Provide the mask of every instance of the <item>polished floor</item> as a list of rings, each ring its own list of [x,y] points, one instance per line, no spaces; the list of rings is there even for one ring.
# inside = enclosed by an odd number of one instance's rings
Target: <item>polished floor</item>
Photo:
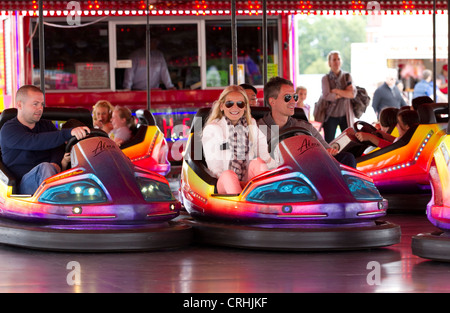
[[[391,247],[358,251],[334,252],[286,252],[254,251],[230,248],[194,245],[175,250],[132,253],[67,253],[39,251],[0,245],[0,293],[76,293],[278,293],[328,292],[359,293],[375,293],[450,292],[450,263],[443,263],[425,260],[411,254],[411,236],[421,232],[429,232],[435,229],[421,212],[411,214],[389,214],[385,219],[400,225],[402,230],[401,242]]]

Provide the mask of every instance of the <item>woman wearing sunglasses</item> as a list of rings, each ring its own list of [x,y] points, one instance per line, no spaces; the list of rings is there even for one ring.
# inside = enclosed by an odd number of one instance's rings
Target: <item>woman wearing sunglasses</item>
[[[356,89],[352,83],[352,78],[350,74],[341,70],[341,57],[339,51],[333,51],[328,54],[328,63],[331,71],[322,78],[322,95],[324,100],[328,101],[329,105],[323,126],[325,142],[331,142],[335,137],[337,126],[343,131],[351,125],[352,125],[355,118],[351,103],[351,99],[356,97]]]
[[[272,159],[268,151],[267,140],[265,136],[258,128],[256,122],[251,116],[248,98],[242,87],[232,85],[224,89],[218,100],[214,102],[210,115],[203,130],[202,141],[205,158],[208,168],[214,176],[218,178],[217,187],[218,193],[227,194],[238,194],[242,191],[242,187],[252,178],[272,168],[276,167],[276,161]]]

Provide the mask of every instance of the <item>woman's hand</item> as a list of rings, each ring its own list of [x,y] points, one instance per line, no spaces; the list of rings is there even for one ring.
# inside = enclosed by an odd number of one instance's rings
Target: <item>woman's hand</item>
[[[115,138],[114,141],[119,147],[124,143],[124,140],[119,138]]]
[[[375,135],[368,133],[362,132],[358,132],[354,134],[356,135],[355,136],[358,140],[362,142],[367,141],[369,141],[377,145],[378,143],[378,137]]]
[[[103,126],[103,122],[101,120],[97,120],[93,122],[94,129],[95,128],[99,128],[100,130]]]
[[[332,148],[327,148],[329,149],[326,149],[328,153],[332,156],[334,156],[338,154],[340,152],[336,149]]]
[[[342,90],[335,88],[331,90],[332,91],[330,92],[335,94],[335,99],[339,99],[342,98],[342,93],[341,95]]]

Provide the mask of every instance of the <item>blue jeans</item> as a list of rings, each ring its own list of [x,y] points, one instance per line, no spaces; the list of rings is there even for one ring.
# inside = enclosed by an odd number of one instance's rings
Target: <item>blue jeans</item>
[[[52,164],[47,162],[43,162],[33,168],[27,173],[23,176],[19,186],[19,193],[22,194],[32,195],[37,189],[43,181],[49,177],[54,175],[58,173],[56,168]]]

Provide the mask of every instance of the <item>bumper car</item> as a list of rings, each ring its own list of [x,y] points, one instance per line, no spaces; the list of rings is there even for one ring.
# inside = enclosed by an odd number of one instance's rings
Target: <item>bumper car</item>
[[[430,168],[430,180],[432,188],[432,197],[427,206],[427,216],[430,222],[440,230],[426,233],[421,233],[412,237],[412,250],[413,254],[426,259],[449,262],[450,260],[450,172],[449,168],[450,162],[450,138],[447,134],[440,144],[435,150],[433,156],[433,161]]]
[[[170,164],[167,157],[168,153],[168,146],[163,134],[156,125],[156,122],[152,114],[147,110],[137,110],[135,113],[138,120],[138,125],[133,131],[133,135],[131,139],[123,143],[120,147],[124,154],[129,157],[132,162],[137,166],[160,174],[164,176],[170,171]]]
[[[71,153],[71,168],[45,180],[33,195],[16,194],[16,179],[0,161],[0,243],[28,248],[63,251],[142,251],[180,247],[189,243],[191,238],[191,230],[189,226],[173,221],[179,214],[180,203],[174,199],[167,181],[164,176],[136,166],[129,159],[105,133],[99,130],[92,130],[90,135],[78,142],[74,136],[66,145],[66,151]],[[79,109],[66,109],[44,108],[43,118],[58,121],[77,119],[89,126],[90,112]],[[17,112],[8,109],[2,112],[0,119],[0,128],[6,120],[15,116]]]
[[[408,130],[406,134],[398,141],[386,147],[374,149],[367,153],[363,153],[368,148],[369,144],[359,142],[354,136],[355,131],[373,132],[375,128],[367,123],[361,122],[356,122],[353,129],[349,128],[329,144],[341,151],[348,151],[355,155],[358,169],[370,176],[381,193],[418,193],[431,194],[429,172],[435,148],[440,145],[444,137],[448,119],[448,104],[424,104],[419,107],[418,112],[420,120],[420,126]]]
[[[322,250],[339,250],[381,247],[398,243],[400,239],[400,229],[397,225],[377,220],[385,215],[388,203],[382,197],[373,183],[371,178],[359,171],[340,164],[332,158],[316,139],[308,135],[300,128],[294,128],[280,134],[278,147],[283,160],[282,164],[277,168],[262,174],[250,180],[240,194],[218,194],[216,188],[216,178],[210,175],[202,154],[201,134],[202,126],[209,112],[209,108],[199,109],[194,119],[183,162],[181,177],[181,201],[191,217],[183,221],[194,228],[194,238],[200,242],[209,244],[254,249],[307,251]],[[258,119],[268,112],[268,108],[254,107],[252,111],[253,118]]]

